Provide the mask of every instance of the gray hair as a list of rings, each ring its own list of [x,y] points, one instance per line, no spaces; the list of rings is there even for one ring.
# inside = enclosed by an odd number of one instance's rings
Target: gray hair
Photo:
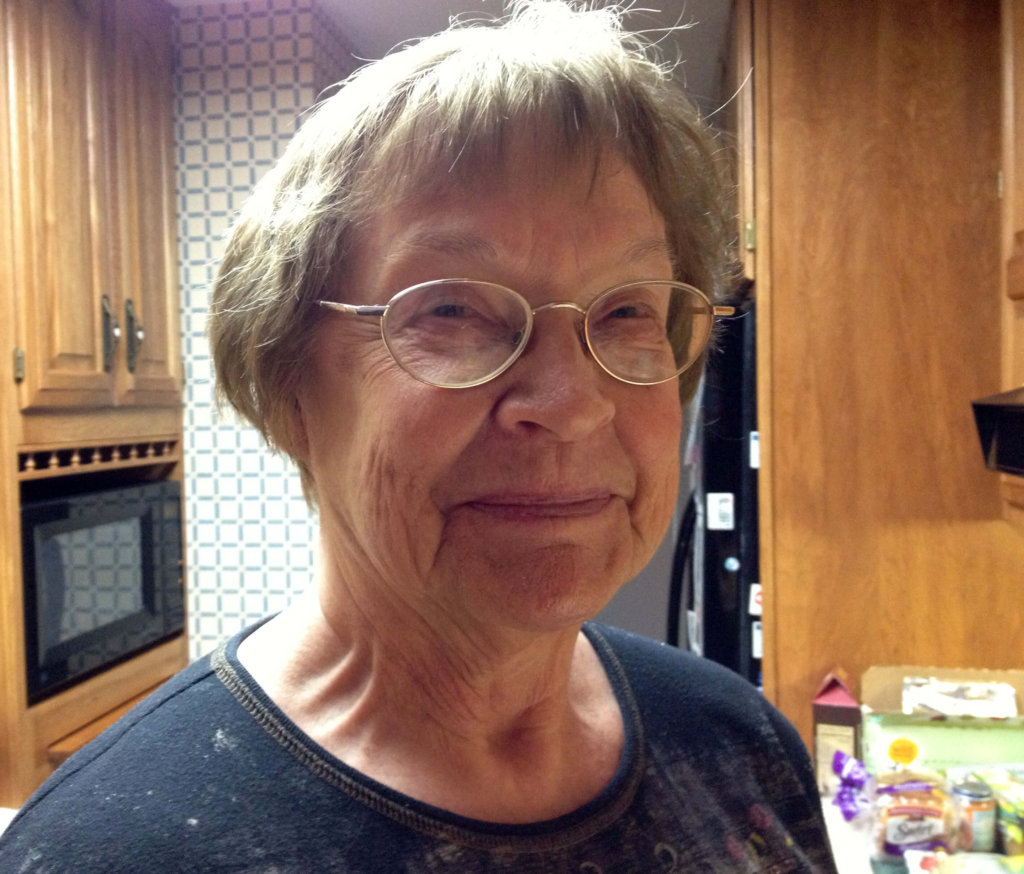
[[[295,456],[288,425],[320,312],[314,302],[344,274],[355,230],[366,217],[396,203],[497,172],[513,138],[531,137],[552,167],[597,158],[603,148],[621,155],[639,177],[665,221],[677,279],[699,287],[714,299],[722,295],[729,274],[732,222],[725,208],[719,150],[709,128],[643,39],[624,30],[619,8],[589,9],[560,0],[518,0],[504,21],[462,24],[402,48],[359,70],[310,112],[279,161],[259,183],[233,225],[213,289],[209,331],[219,397],[260,429],[269,445]],[[700,361],[680,378],[680,395],[687,400],[698,384]],[[308,470],[298,461],[308,495],[311,487]]]

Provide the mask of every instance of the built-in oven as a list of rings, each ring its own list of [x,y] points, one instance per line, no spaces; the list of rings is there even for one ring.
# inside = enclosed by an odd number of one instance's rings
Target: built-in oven
[[[182,568],[182,520],[180,483],[173,480],[157,480],[23,501],[21,511],[28,703],[37,702],[182,632],[185,620]]]

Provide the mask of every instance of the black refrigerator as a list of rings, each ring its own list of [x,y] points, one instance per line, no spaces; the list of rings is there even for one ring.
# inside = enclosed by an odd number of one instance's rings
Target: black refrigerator
[[[736,316],[720,319],[698,391],[683,457],[690,488],[683,490],[669,588],[666,641],[724,664],[756,685],[761,685],[761,594],[758,539],[758,474],[760,454],[756,398],[756,310],[752,283],[744,282],[728,302],[736,308]]]

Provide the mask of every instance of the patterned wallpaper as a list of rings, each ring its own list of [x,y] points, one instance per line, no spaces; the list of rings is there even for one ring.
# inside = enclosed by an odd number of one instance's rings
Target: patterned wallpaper
[[[176,10],[175,38],[177,53],[175,120],[183,346],[186,373],[185,452],[190,655],[196,659],[244,625],[277,610],[308,583],[314,564],[316,525],[302,497],[297,474],[287,460],[269,453],[256,430],[240,424],[229,412],[219,416],[213,403],[212,370],[205,330],[209,288],[230,219],[296,129],[300,113],[313,103],[318,93],[353,70],[352,53],[314,0],[250,0],[232,3],[209,2]]]

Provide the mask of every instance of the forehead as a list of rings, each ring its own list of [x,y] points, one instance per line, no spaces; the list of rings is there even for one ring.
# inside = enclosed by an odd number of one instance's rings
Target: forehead
[[[634,171],[618,155],[607,156],[598,162],[587,161],[555,171],[535,156],[522,156],[487,174],[478,174],[392,204],[363,225],[355,241],[353,264],[362,268],[360,272],[398,271],[396,280],[423,279],[400,275],[405,265],[428,268],[494,266],[514,274],[507,276],[476,276],[510,282],[534,268],[540,271],[558,270],[570,262],[578,272],[646,265],[645,277],[671,269],[664,222]]]

